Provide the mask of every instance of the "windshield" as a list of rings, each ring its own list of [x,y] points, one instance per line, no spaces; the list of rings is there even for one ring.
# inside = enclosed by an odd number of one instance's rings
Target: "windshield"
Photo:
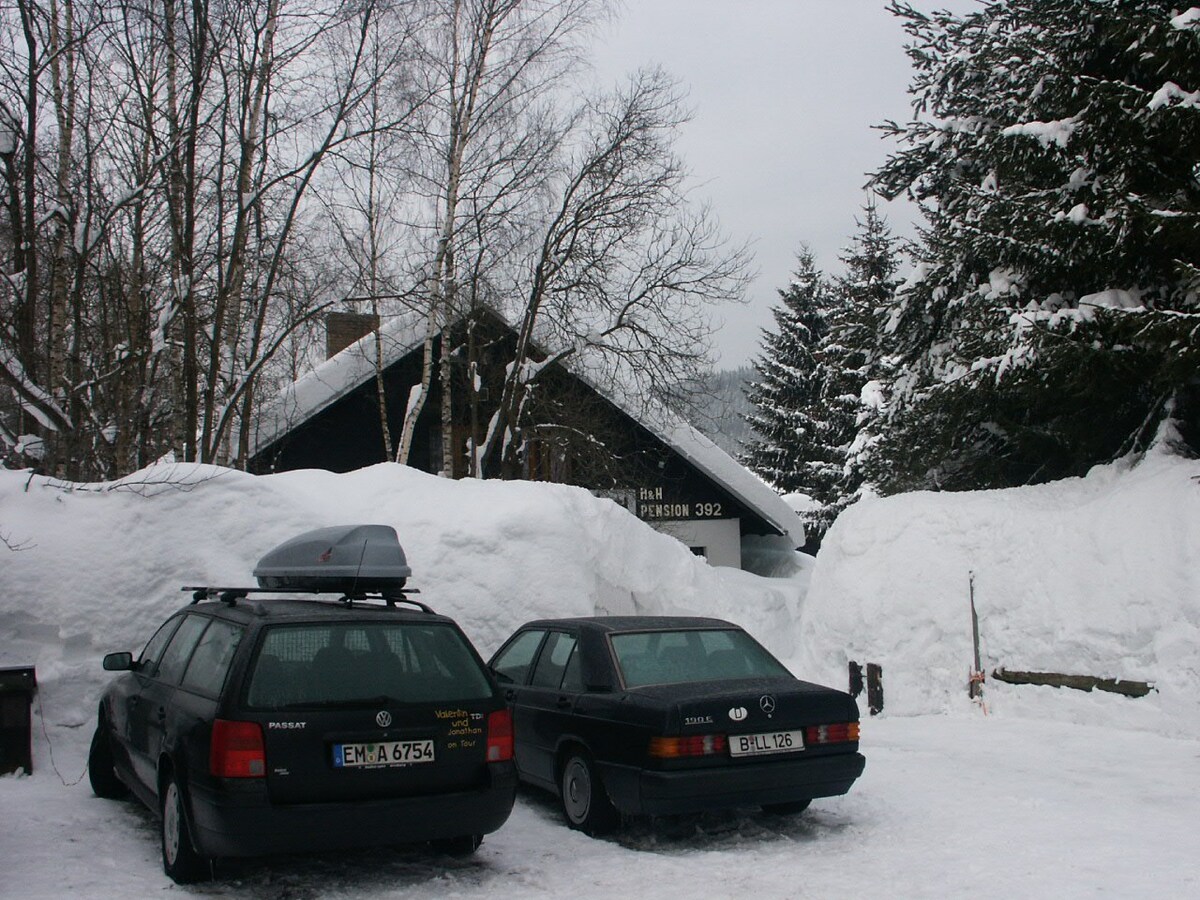
[[[627,687],[707,681],[716,681],[763,677],[790,677],[788,670],[747,634],[739,629],[722,630],[696,630],[662,631],[614,634],[610,640]]]
[[[263,708],[322,707],[395,701],[415,703],[486,699],[493,695],[490,681],[461,635],[446,624],[401,624],[372,622],[336,624],[314,623],[268,627],[254,665],[247,695],[248,706]]]

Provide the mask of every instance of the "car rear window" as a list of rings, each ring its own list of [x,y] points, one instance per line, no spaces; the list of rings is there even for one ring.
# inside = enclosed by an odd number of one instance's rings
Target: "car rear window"
[[[459,631],[446,624],[367,623],[335,624],[316,623],[272,626],[266,629],[254,663],[247,693],[247,705],[258,708],[324,707],[389,701],[414,703],[488,699],[492,694],[491,683]]]
[[[695,630],[659,631],[613,634],[611,642],[626,687],[763,677],[790,676],[790,672],[744,631],[730,628],[726,630]]]

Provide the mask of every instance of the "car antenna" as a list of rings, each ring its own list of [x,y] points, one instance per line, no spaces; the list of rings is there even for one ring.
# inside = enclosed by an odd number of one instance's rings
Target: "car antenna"
[[[360,598],[364,595],[358,591],[357,587],[369,541],[369,537],[364,537],[363,544],[355,574],[350,590],[347,594],[346,599],[348,603],[352,604],[355,598]]]

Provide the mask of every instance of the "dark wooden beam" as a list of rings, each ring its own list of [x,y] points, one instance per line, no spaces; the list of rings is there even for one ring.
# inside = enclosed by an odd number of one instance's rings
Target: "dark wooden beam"
[[[1142,697],[1155,689],[1152,683],[1083,675],[1020,671],[997,668],[992,673],[996,680],[1011,684],[1030,684],[1057,687],[1066,687],[1089,692],[1094,689],[1120,694],[1131,697]]]

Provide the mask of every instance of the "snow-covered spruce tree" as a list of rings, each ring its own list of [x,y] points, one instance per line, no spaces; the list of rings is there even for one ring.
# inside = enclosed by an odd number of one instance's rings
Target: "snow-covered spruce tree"
[[[888,198],[905,193],[922,204],[927,219],[917,271],[897,292],[885,327],[903,353],[903,367],[891,382],[887,426],[878,430],[870,475],[886,490],[926,487],[965,488],[1016,484],[1081,473],[1091,465],[1146,446],[1164,418],[1173,416],[1190,448],[1200,447],[1197,371],[1200,352],[1200,12],[1166,0],[1009,0],[991,3],[970,15],[923,14],[900,2],[892,5],[911,37],[915,122],[885,127],[904,144],[874,177],[874,188]]]
[[[842,447],[830,443],[830,431],[823,415],[825,371],[818,362],[817,349],[827,332],[827,315],[834,296],[829,282],[817,269],[811,252],[803,248],[798,254],[796,271],[788,289],[779,291],[780,303],[772,309],[776,330],[764,332],[761,355],[753,362],[760,379],[749,387],[748,396],[756,411],[746,418],[757,437],[746,444],[741,461],[783,493],[805,493],[824,506],[838,499],[844,459]]]
[[[857,499],[864,480],[864,462],[869,458],[874,424],[882,414],[882,385],[893,374],[893,363],[884,344],[882,321],[898,283],[895,275],[899,265],[898,242],[871,198],[863,208],[863,218],[856,222],[858,230],[840,257],[845,269],[835,282],[836,302],[829,315],[829,329],[817,353],[825,375],[823,403],[830,443],[839,448],[844,465],[835,501],[823,511],[823,531],[844,508]]]

